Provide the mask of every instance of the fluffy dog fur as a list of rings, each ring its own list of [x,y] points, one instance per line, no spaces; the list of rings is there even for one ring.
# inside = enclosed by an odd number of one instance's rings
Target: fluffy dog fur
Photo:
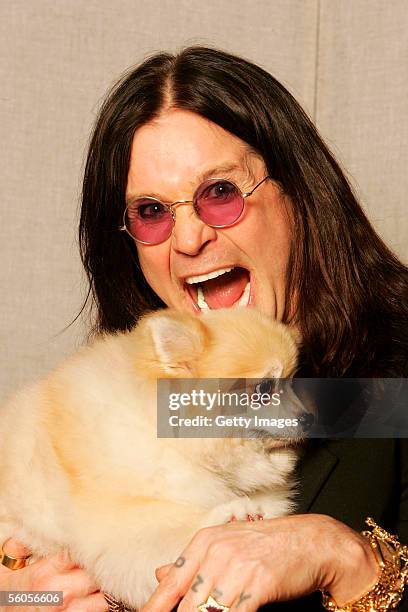
[[[236,439],[158,439],[156,433],[156,379],[162,377],[284,377],[292,374],[296,365],[296,344],[287,327],[272,321],[251,309],[211,311],[198,318],[166,310],[146,316],[131,332],[102,336],[91,345],[83,348],[43,381],[17,394],[1,409],[0,510],[0,542],[13,535],[29,545],[36,554],[43,556],[67,548],[72,558],[94,575],[101,588],[134,607],[142,606],[155,587],[154,568],[175,559],[200,527],[227,522],[232,515],[243,518],[249,513],[262,513],[269,518],[290,512],[296,451],[286,443]]]

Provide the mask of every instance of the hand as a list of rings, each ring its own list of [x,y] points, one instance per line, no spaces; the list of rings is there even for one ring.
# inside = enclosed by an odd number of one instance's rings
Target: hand
[[[306,514],[248,523],[240,521],[200,530],[173,565],[160,568],[155,572],[161,584],[140,612],[170,612],[181,599],[178,612],[195,611],[211,594],[218,602],[241,612],[253,612],[266,603],[275,601],[295,599],[321,588],[329,591],[339,606],[358,598],[370,589],[377,579],[378,567],[369,545],[365,538],[342,523],[326,515]]]
[[[55,607],[47,606],[46,611],[51,612],[63,611],[72,612],[107,612],[108,604],[91,577],[83,570],[69,560],[63,553],[36,561],[19,570],[11,570],[0,564],[0,591],[20,590],[29,591],[63,591],[63,605]],[[15,539],[8,539],[3,546],[3,551],[14,557],[20,557],[30,554],[30,551]],[[23,606],[19,607],[13,606],[13,612],[34,612],[44,608]],[[0,612],[10,612],[10,606],[0,606]]]

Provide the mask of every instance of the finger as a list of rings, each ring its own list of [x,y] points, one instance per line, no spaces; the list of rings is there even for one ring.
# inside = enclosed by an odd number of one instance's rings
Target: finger
[[[185,555],[189,553],[183,553],[170,568],[151,597],[140,612],[171,612],[180,600],[189,587],[193,578],[197,574],[199,566],[199,559],[187,558]]]
[[[25,558],[30,555],[31,551],[19,541],[14,538],[9,538],[3,543],[2,548],[3,552],[7,555],[14,558]],[[5,576],[8,575],[8,579],[12,579],[13,583],[15,581],[15,577],[11,578],[11,574],[14,574],[13,570],[5,565],[0,564],[0,574]],[[23,578],[20,573],[25,570],[24,565],[18,569],[19,578]],[[1,552],[0,554],[0,560],[2,557]],[[24,562],[27,563],[28,559]],[[23,584],[24,580],[20,583]]]
[[[248,612],[257,612],[262,604],[262,602],[259,597],[254,596],[254,593],[251,592],[251,587],[241,591],[239,595],[233,601],[230,605],[231,611]]]
[[[50,556],[39,559],[29,566],[36,567],[36,571],[43,575],[59,574],[69,572],[74,569],[78,569],[78,565],[71,559],[67,551],[60,551],[60,552]]]
[[[256,594],[256,590],[253,585],[249,584],[243,589],[242,584],[242,577],[236,573],[231,573],[225,582],[225,576],[223,576],[221,584],[213,582],[212,578],[206,578],[207,572],[212,569],[209,567],[203,567],[190,588],[181,601],[178,607],[178,612],[191,612],[196,611],[198,607],[206,603],[211,607],[224,606],[240,612],[255,612],[259,609],[260,601]]]
[[[155,573],[156,577],[159,582],[167,575],[171,568],[173,564],[167,564],[156,568]]]
[[[204,558],[201,562],[199,572],[195,577],[178,606],[178,612],[195,612],[199,606],[206,603],[209,595],[215,600],[212,604],[215,610],[217,604],[239,610],[239,612],[257,611],[260,603],[259,582],[253,565],[249,562],[245,567],[240,564],[238,569],[228,548],[220,548],[220,542],[208,547]]]
[[[206,602],[210,593],[218,595],[218,601],[222,601],[220,599],[223,595],[222,591],[214,588],[214,576],[210,577],[208,573],[200,567],[200,572],[195,576],[189,588],[185,594],[178,607],[178,612],[188,612],[197,610],[198,607]],[[234,597],[232,595],[231,600],[232,601]],[[218,590],[218,594],[214,592]]]
[[[72,560],[68,552],[64,550],[48,558],[52,565],[53,564],[56,570],[61,571],[69,571],[74,568],[78,568],[78,564]]]
[[[234,567],[229,564],[225,564],[225,558],[218,558],[211,554],[211,547],[201,564],[199,572],[195,577],[180,603],[178,609],[179,612],[189,612],[197,610],[198,607],[206,603],[210,595],[214,600],[213,605],[216,610],[216,603],[230,607],[235,600],[240,599],[240,603],[249,598],[249,596],[238,597],[242,590],[242,585],[244,578],[241,572],[234,570]]]
[[[65,608],[66,612],[108,612],[109,608],[109,605],[104,596],[102,592],[98,592],[90,595],[84,598],[76,598]]]
[[[9,538],[9,539],[5,541],[2,547],[4,552],[9,555],[16,558],[23,557],[27,556],[31,554],[31,550],[19,541],[13,538]]]
[[[66,606],[70,605],[77,598],[83,598],[100,590],[93,578],[82,569],[77,568],[64,573],[44,574],[42,577],[38,576],[37,581],[41,586],[40,590],[49,591],[62,591],[64,604]]]
[[[219,527],[202,529],[196,534],[180,556],[172,565],[167,574],[162,580],[151,597],[140,612],[171,612],[191,586],[194,577],[198,574],[200,565],[206,553],[210,543],[216,536],[219,532]]]

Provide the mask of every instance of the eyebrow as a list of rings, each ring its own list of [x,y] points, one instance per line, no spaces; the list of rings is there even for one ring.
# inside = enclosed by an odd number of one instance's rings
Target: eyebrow
[[[197,177],[197,182],[200,183],[210,178],[223,178],[227,175],[231,174],[238,170],[244,170],[243,166],[235,162],[233,163],[227,163],[215,166],[205,171]]]
[[[201,183],[210,178],[227,178],[239,170],[255,181],[255,179],[252,172],[248,166],[246,159],[242,159],[241,163],[233,162],[228,162],[219,164],[204,171],[201,174],[197,175],[195,181],[198,187]],[[128,205],[136,199],[143,197],[149,197],[154,198],[164,203],[169,203],[168,199],[163,199],[160,194],[153,192],[148,193],[134,194],[128,194],[126,197],[126,205]]]

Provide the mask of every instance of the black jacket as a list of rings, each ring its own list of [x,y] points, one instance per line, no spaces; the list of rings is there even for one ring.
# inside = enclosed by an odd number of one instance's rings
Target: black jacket
[[[319,513],[329,515],[341,521],[358,531],[365,528],[365,518],[370,515],[380,525],[392,533],[398,533],[401,543],[408,543],[408,439],[343,439],[341,440],[311,440],[299,465],[300,487],[297,508],[298,513]],[[261,611],[322,611],[320,592],[289,602],[270,604],[262,607]],[[408,598],[407,593],[397,610],[408,612]],[[320,544],[325,547],[325,541]]]

